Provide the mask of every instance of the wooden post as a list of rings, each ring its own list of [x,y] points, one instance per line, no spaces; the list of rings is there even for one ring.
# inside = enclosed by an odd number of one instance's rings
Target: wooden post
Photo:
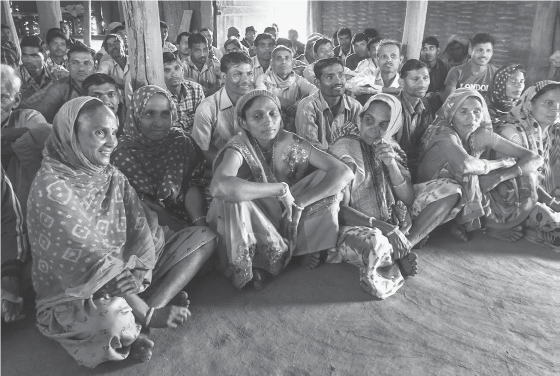
[[[62,14],[59,0],[51,0],[49,1],[36,1],[39,18],[40,35],[43,40],[45,40],[46,34],[49,29],[54,28],[59,28],[62,20]]]
[[[314,33],[323,33],[323,8],[322,1],[313,0],[309,0],[307,8],[308,12],[308,20],[311,21],[307,24],[308,28],[307,31],[307,35]]]
[[[548,60],[553,51],[554,38],[556,19],[559,7],[557,1],[539,1],[536,8],[531,36],[527,78],[527,83],[534,83],[538,78],[540,72],[546,69],[549,64]]]
[[[421,50],[426,18],[428,4],[428,0],[422,0],[418,1],[407,1],[406,12],[403,35],[402,44],[403,48],[404,60],[413,59],[419,59]]]
[[[86,45],[91,46],[91,0],[85,0],[84,2],[83,0],[84,12],[82,29],[83,31],[83,41]]]
[[[160,20],[159,16],[158,3],[154,1],[121,0],[123,5],[125,16],[126,29],[128,37],[128,52],[129,72],[130,86],[128,82],[125,86],[127,90],[135,90],[146,85],[155,85],[165,88],[163,59],[161,37],[159,25]],[[128,101],[131,97],[131,93],[124,92]]]
[[[3,17],[2,23],[6,24],[10,29],[12,37],[12,41],[16,47],[17,51],[16,51],[18,56],[21,56],[20,44],[17,31],[14,23],[10,6],[9,1],[5,0],[1,0],[2,6],[1,10]]]

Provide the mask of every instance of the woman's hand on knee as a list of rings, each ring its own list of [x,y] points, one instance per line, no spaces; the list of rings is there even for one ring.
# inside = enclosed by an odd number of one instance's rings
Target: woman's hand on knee
[[[155,310],[154,312],[149,326],[155,328],[176,328],[180,325],[184,324],[190,316],[191,314],[188,308],[180,306],[169,305]]]
[[[142,286],[142,283],[136,279],[136,277],[128,270],[124,270],[106,285],[108,293],[113,296],[119,296],[135,294],[139,293]]]

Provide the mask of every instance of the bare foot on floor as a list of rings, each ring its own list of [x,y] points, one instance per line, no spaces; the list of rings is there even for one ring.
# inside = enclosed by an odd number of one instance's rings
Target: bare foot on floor
[[[304,256],[302,262],[306,267],[308,269],[314,269],[321,265],[321,264],[325,262],[327,254],[326,250],[322,251],[320,251],[308,254]]]
[[[189,301],[187,292],[183,291],[181,291],[167,304],[170,305],[179,306],[188,308],[190,304],[190,301]]]
[[[152,349],[154,346],[154,342],[149,339],[147,334],[141,332],[137,338],[132,344],[130,354],[129,356],[133,359],[141,362],[145,362],[150,360],[152,355]]]
[[[515,242],[523,237],[523,230],[522,226],[517,226],[512,228],[503,230],[499,230],[491,228],[487,228],[486,233],[490,236],[496,238],[500,240],[511,242]]]
[[[469,239],[466,229],[463,225],[453,222],[451,225],[451,231],[453,236],[458,239],[464,242],[468,241]]]
[[[405,278],[416,275],[418,271],[418,266],[417,253],[411,252],[402,258],[397,260],[398,265],[402,275]]]
[[[263,289],[265,283],[271,276],[269,275],[271,274],[266,271],[262,269],[258,268],[253,268],[253,285],[257,291]]]
[[[422,239],[417,243],[417,244],[413,246],[413,249],[420,249],[425,246],[428,241],[429,237],[429,235],[427,235]]]

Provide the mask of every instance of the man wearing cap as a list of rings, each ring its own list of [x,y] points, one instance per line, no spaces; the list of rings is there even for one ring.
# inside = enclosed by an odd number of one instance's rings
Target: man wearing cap
[[[250,26],[245,29],[245,37],[241,40],[241,44],[249,50],[249,53],[251,57],[255,56],[254,46],[253,45],[255,39],[256,33],[256,29],[252,26]]]
[[[253,75],[255,80],[261,75],[265,73],[269,70],[270,66],[271,56],[272,52],[276,45],[275,40],[271,34],[263,33],[256,37],[254,42],[256,54],[252,59],[253,63]]]

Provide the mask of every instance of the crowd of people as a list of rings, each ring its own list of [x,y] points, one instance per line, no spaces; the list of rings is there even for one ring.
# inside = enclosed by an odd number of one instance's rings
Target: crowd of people
[[[175,328],[190,318],[189,301],[184,288],[193,278],[216,267],[238,288],[262,288],[295,258],[310,269],[325,263],[351,263],[359,268],[360,287],[378,299],[390,297],[418,270],[418,252],[436,227],[445,225],[459,241],[467,241],[475,229],[504,241],[524,239],[559,252],[560,240],[560,82],[545,78],[526,88],[524,67],[516,61],[497,68],[491,62],[496,40],[490,35],[450,36],[442,54],[439,39],[430,35],[423,40],[420,56],[405,61],[400,42],[384,38],[373,28],[355,34],[343,27],[332,38],[314,32],[302,44],[296,30],[289,30],[289,38],[280,38],[276,24],[259,33],[250,25],[242,39],[238,28],[229,27],[225,44],[215,48],[211,29],[179,33],[175,44],[167,41],[169,27],[162,21],[161,30],[165,87],[146,85],[127,95],[130,82],[127,29],[119,22],[110,24],[100,52],[69,37],[67,26],[47,31],[45,44],[37,34],[20,39],[21,57],[2,26],[1,108],[2,134],[2,318],[8,323],[22,318],[25,265],[31,263],[31,281],[36,294],[36,325],[42,334],[60,343],[79,364],[89,367],[130,357],[144,361],[151,357],[150,328]]]

